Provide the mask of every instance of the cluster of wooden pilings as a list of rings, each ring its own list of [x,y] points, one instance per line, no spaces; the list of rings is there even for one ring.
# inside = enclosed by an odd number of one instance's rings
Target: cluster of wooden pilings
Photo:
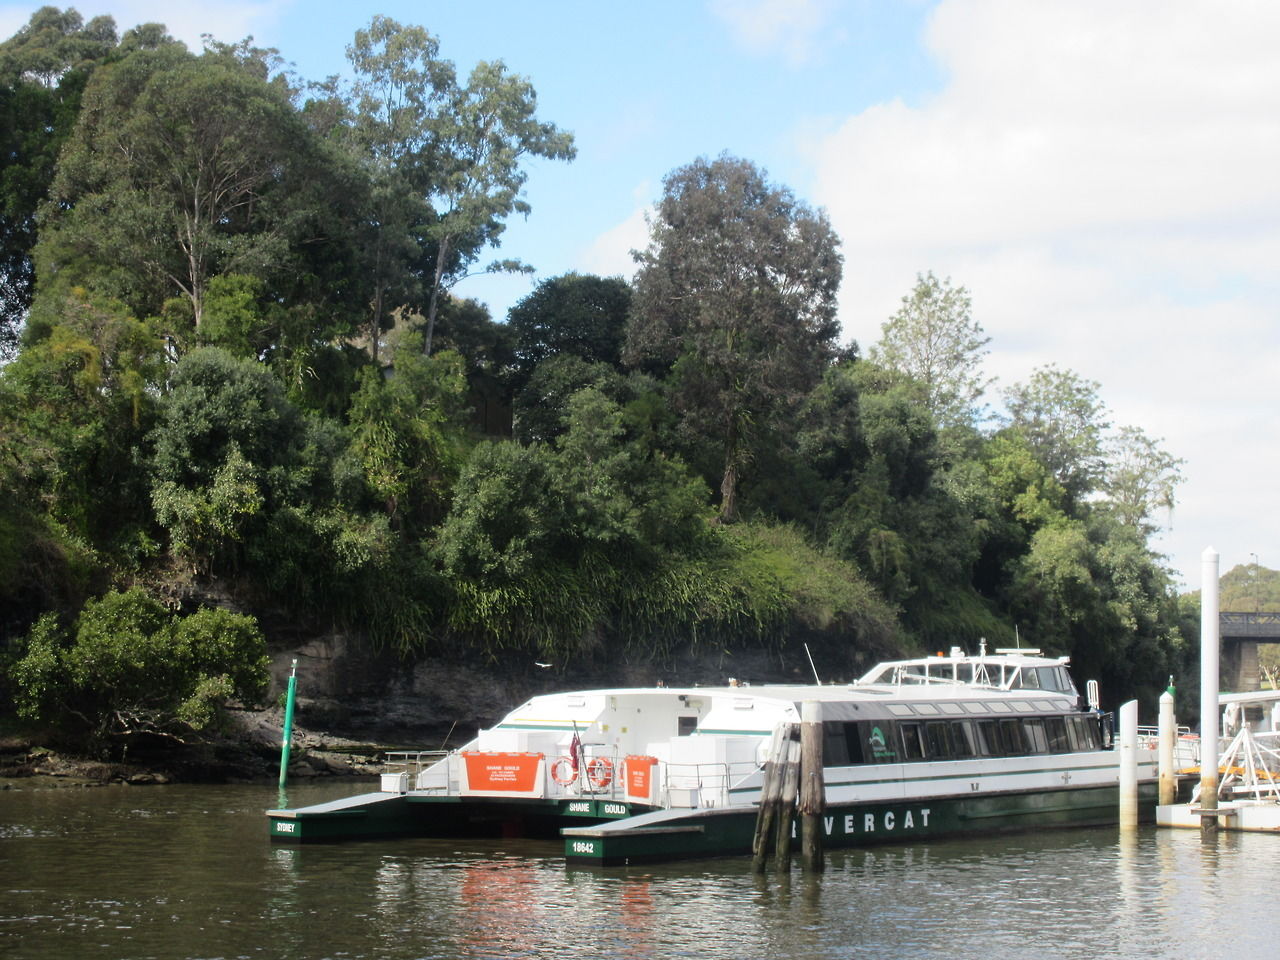
[[[823,734],[821,702],[805,701],[802,707],[802,724],[780,724],[774,731],[764,769],[764,778],[753,843],[753,872],[764,873],[772,852],[775,870],[780,873],[789,873],[792,862],[792,843],[795,820],[799,818],[801,868],[807,872],[821,872],[825,867],[822,818],[825,811],[825,786],[823,774]]]

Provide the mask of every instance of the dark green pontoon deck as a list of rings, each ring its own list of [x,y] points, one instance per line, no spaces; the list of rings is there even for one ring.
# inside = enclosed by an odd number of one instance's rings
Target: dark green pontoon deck
[[[350,797],[294,809],[267,810],[271,840],[292,843],[403,836],[447,837],[452,836],[489,837],[510,836],[557,837],[561,827],[626,818],[642,807],[624,802],[587,798],[539,800],[447,796],[417,792],[397,793],[379,792]]]

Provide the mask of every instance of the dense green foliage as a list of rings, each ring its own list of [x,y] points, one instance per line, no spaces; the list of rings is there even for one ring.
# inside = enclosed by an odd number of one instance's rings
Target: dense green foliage
[[[232,698],[251,703],[265,691],[267,658],[263,639],[252,618],[209,607],[185,617],[169,615],[161,604],[136,588],[89,601],[70,628],[63,628],[55,614],[44,614],[31,630],[25,655],[13,666],[18,714],[28,719],[53,725],[67,735],[78,735],[104,750],[142,735],[179,736],[183,730],[204,730],[216,722],[222,702]]]
[[[648,249],[638,254],[635,300],[625,354],[630,362],[656,361],[670,367],[669,394],[685,435],[718,454],[721,462],[720,513],[727,522],[737,518],[738,478],[758,450],[769,444],[834,355],[838,326],[835,315],[842,264],[836,237],[823,211],[813,212],[786,188],[769,183],[754,164],[724,155],[712,162],[700,159],[667,175]]]
[[[212,589],[246,611],[306,630],[346,629],[374,648],[569,663],[762,648],[803,666],[802,642],[846,676],[881,654],[1023,641],[1073,656],[1079,674],[1102,678],[1107,701],[1158,691],[1187,658],[1186,616],[1147,540],[1178,482],[1179,463],[1136,427],[1112,431],[1095,383],[1050,366],[1006,391],[1008,418],[993,424],[982,412],[984,338],[964,289],[924,274],[867,358],[836,344],[841,255],[829,222],[744,159],[698,160],[669,174],[635,281],[570,274],[543,282],[497,324],[482,306],[450,295],[511,213],[524,212],[522,157],[571,158],[572,137],[535,118],[533,87],[497,63],[479,65],[464,84],[428,33],[377,17],[348,50],[358,80],[301,88],[278,72],[275,52],[215,43],[196,56],[152,25],[115,39],[114,25],[45,9],[0,49],[0,102],[12,143],[3,172],[3,281],[21,290],[22,341],[0,380],[0,595],[6,696],[26,714],[105,741],[139,728],[168,733],[209,723],[221,699],[253,696],[261,679],[261,641],[248,620],[195,606]],[[174,618],[149,597],[164,594],[187,604],[191,615]]]

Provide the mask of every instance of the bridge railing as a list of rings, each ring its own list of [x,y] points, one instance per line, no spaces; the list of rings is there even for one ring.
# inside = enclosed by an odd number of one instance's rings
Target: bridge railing
[[[1222,637],[1247,638],[1272,638],[1280,640],[1280,612],[1232,612],[1220,612],[1219,620]]]

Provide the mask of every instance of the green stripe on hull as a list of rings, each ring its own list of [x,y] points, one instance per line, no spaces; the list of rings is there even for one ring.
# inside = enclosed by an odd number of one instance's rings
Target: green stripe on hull
[[[827,847],[834,849],[885,843],[1065,827],[1105,825],[1118,822],[1118,788],[1114,785],[1045,791],[936,798],[906,802],[875,802],[832,806],[823,816]],[[590,835],[566,835],[565,855],[572,864],[603,866],[750,854],[756,819],[755,807],[738,811],[691,811],[689,816],[630,832],[624,823],[592,831]],[[1157,786],[1145,783],[1140,786],[1139,810],[1146,819],[1153,819]],[[793,836],[799,831],[794,821]]]

